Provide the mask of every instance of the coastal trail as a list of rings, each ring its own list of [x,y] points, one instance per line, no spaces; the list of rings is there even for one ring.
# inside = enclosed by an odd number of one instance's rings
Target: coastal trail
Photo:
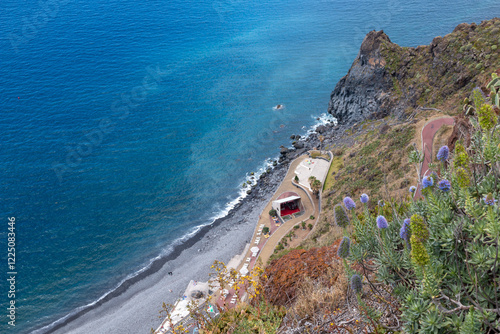
[[[421,134],[422,150],[424,157],[420,170],[420,177],[425,176],[429,169],[429,165],[432,161],[432,149],[433,145],[434,137],[438,130],[444,125],[454,125],[454,118],[447,116],[432,120],[426,123],[422,129]],[[421,192],[421,178],[418,182],[417,190],[415,194],[415,199],[422,197]]]
[[[293,229],[295,225],[300,224],[303,220],[308,220],[310,216],[314,216],[316,222],[320,214],[319,209],[320,207],[318,198],[301,186],[299,187],[293,183],[295,176],[295,170],[304,160],[310,157],[307,155],[302,155],[294,160],[290,165],[287,173],[280,185],[262,212],[251,240],[250,248],[243,254],[241,263],[235,268],[239,271],[244,267],[250,271],[258,262],[264,265],[268,262],[276,247],[283,237]],[[280,225],[275,224],[269,215],[269,212],[272,208],[272,202],[282,194],[288,192],[295,192],[301,197],[304,208],[304,212],[299,216],[286,221]],[[229,308],[235,307],[237,302],[233,290],[230,290],[226,296],[221,296],[216,303],[221,307],[225,306]],[[263,227],[268,227],[271,235],[266,239],[262,233]],[[256,257],[252,251],[253,247],[258,247],[259,251]]]

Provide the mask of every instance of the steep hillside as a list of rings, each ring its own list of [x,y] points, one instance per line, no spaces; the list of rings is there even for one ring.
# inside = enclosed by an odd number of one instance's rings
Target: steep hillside
[[[359,209],[356,214],[364,224],[382,214],[399,226],[390,225],[395,235],[389,239],[399,257],[404,253],[404,243],[397,234],[404,215],[414,212],[440,211],[435,207],[423,209],[421,204],[414,206],[410,198],[409,186],[418,184],[416,169],[408,160],[408,153],[416,148],[421,149],[421,130],[430,120],[444,116],[461,116],[461,122],[470,122],[463,118],[463,99],[470,96],[473,87],[479,86],[487,94],[486,84],[491,80],[490,74],[500,69],[499,44],[500,19],[494,19],[478,24],[461,24],[445,37],[436,37],[430,45],[415,48],[401,47],[391,42],[389,37],[381,31],[368,33],[348,74],[339,81],[331,95],[328,111],[339,120],[339,126],[329,125],[321,128],[309,141],[316,143],[319,136],[323,136],[323,147],[333,151],[335,158],[323,191],[322,219],[311,235],[299,248],[317,252],[317,247],[329,247],[347,233],[335,225],[334,208],[346,195],[358,200],[361,193],[370,195],[366,213]],[[373,249],[377,263],[363,263],[363,270],[356,271],[369,280],[369,289],[365,289],[363,296],[366,304],[352,296],[336,303],[334,308],[324,300],[309,303],[313,310],[304,313],[304,298],[297,298],[301,302],[293,303],[293,297],[287,289],[280,290],[275,287],[272,293],[272,300],[288,300],[288,311],[279,333],[309,333],[348,332],[361,329],[361,322],[373,332],[385,333],[398,332],[403,329],[399,303],[409,290],[398,291],[399,299],[386,293],[393,290],[386,282],[399,282],[400,276],[409,275],[413,284],[422,284],[414,275],[407,253],[403,269],[388,263],[382,272],[373,271],[385,261],[384,255]],[[313,281],[304,263],[296,261],[297,255],[310,253],[298,253],[285,249],[283,258],[271,262],[265,270],[283,287],[293,286],[295,291],[304,291],[311,296],[329,295],[331,287],[323,278]],[[434,137],[434,152],[456,134],[458,130],[446,125]],[[447,319],[448,315],[439,314],[430,307],[431,313],[421,312],[422,321],[431,323],[432,317]],[[456,325],[447,328],[466,326],[467,312],[455,312]],[[304,270],[304,278],[300,284],[293,275],[286,281],[287,275]],[[353,242],[369,237],[357,235],[355,226],[346,230],[353,235]],[[347,283],[338,280],[337,291],[345,291]],[[439,171],[439,165],[434,157],[432,168]],[[483,194],[475,192],[473,201],[478,201]],[[488,320],[484,320],[483,328],[489,328]],[[381,323],[380,327],[370,321],[375,319]],[[363,259],[363,254],[355,254],[359,259]],[[386,206],[377,205],[380,199]],[[351,304],[359,302],[359,309]],[[426,220],[438,219],[425,216]],[[379,281],[379,274],[385,279]],[[480,321],[474,324],[478,329]]]
[[[393,115],[401,119],[408,115],[417,107],[440,107],[446,105],[450,106],[465,95],[474,87],[483,83],[488,74],[500,64],[500,19],[496,18],[477,25],[463,23],[456,27],[453,32],[443,37],[436,37],[430,45],[414,47],[402,47],[392,42],[383,31],[373,31],[367,34],[361,46],[359,53],[347,75],[340,80],[332,93],[327,111],[339,119],[340,123],[357,122],[367,119],[375,119]]]

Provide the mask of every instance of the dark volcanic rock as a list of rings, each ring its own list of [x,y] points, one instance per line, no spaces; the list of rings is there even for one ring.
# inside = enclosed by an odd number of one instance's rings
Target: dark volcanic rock
[[[280,154],[283,155],[287,154],[289,151],[289,149],[283,146],[281,146],[280,149]]]
[[[339,81],[331,95],[328,108],[328,112],[338,119],[340,124],[352,124],[365,119],[377,119],[390,115],[402,120],[408,119],[410,108],[428,107],[456,96],[457,100],[463,100],[474,86],[485,85],[480,73],[490,73],[498,69],[500,55],[493,46],[499,44],[500,18],[495,18],[478,24],[459,24],[452,33],[434,38],[429,45],[414,47],[403,47],[391,42],[388,36],[382,31],[370,31],[364,39],[359,52],[348,73]]]
[[[292,145],[297,149],[301,149],[304,148],[304,142],[300,141],[296,141],[298,142],[294,142]]]
[[[326,132],[327,131],[327,127],[324,125],[320,125],[316,127],[316,132],[320,134],[322,134]]]
[[[328,112],[338,119],[340,123],[352,122],[362,120],[370,116],[383,110],[384,103],[387,99],[387,94],[392,87],[392,82],[385,67],[386,61],[380,54],[380,46],[382,42],[392,43],[389,38],[383,31],[371,31],[365,38],[361,46],[360,50],[347,75],[340,80],[332,93],[328,108]]]

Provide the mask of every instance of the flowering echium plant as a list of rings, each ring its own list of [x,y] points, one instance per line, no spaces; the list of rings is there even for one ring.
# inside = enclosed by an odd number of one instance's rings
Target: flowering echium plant
[[[472,126],[470,146],[460,141],[453,147],[442,148],[435,157],[442,163],[439,175],[428,173],[420,180],[425,198],[418,200],[391,201],[384,208],[384,215],[364,210],[363,224],[358,223],[354,214],[349,256],[346,260],[370,271],[376,266],[377,278],[393,289],[392,293],[401,303],[400,331],[407,333],[500,333],[500,205],[500,129],[499,120],[488,99],[475,90],[470,99],[474,102],[474,112],[467,116]],[[360,291],[358,277],[351,274],[353,290]],[[415,188],[410,188],[410,195],[415,194]],[[386,209],[391,209],[392,213],[388,215]],[[384,238],[377,237],[382,231]]]

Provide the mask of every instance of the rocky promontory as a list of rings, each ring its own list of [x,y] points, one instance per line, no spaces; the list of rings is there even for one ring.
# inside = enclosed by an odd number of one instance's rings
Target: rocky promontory
[[[496,18],[478,24],[461,23],[449,34],[443,37],[438,36],[428,45],[413,47],[403,47],[391,42],[390,38],[382,31],[371,31],[365,37],[356,58],[347,74],[337,84],[331,95],[327,111],[338,119],[340,123],[351,123],[369,119],[376,119],[391,115],[404,118],[417,107],[434,107],[453,97],[461,98],[474,87],[483,83],[486,76],[500,65],[499,49],[500,41],[500,19]]]

